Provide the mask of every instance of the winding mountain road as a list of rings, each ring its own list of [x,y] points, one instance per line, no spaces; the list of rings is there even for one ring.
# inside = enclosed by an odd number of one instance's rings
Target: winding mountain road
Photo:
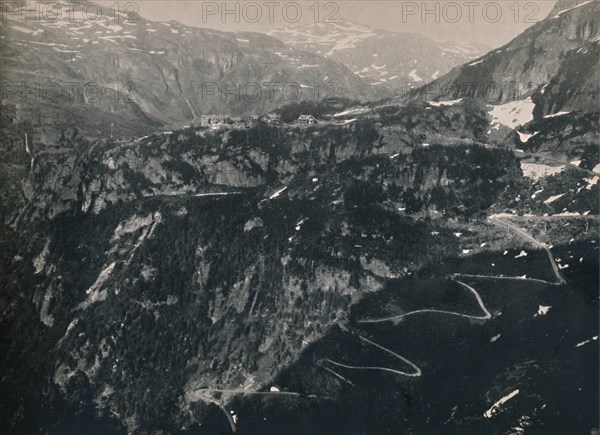
[[[429,309],[422,309],[384,318],[356,320],[360,324],[370,324],[401,320],[406,317],[418,314],[441,314],[479,321],[485,321],[491,319],[492,315],[485,305],[477,289],[455,278],[460,276],[474,278],[509,280],[518,280],[538,282],[550,285],[561,285],[565,283],[549,248],[543,243],[537,240],[522,229],[513,224],[495,217],[489,217],[490,221],[504,226],[513,231],[524,239],[545,250],[558,282],[553,283],[539,279],[519,277],[510,277],[453,273],[452,279],[472,293],[482,312],[481,315],[466,314],[447,310]],[[345,321],[341,321],[337,323],[341,330],[354,335],[367,344],[389,354],[413,370],[407,371],[387,367],[373,366],[356,366],[335,361],[329,358],[319,360],[323,369],[349,385],[355,386],[352,382],[325,364],[352,370],[373,371],[380,371],[413,378],[422,376],[422,370],[413,362],[393,351],[367,338],[357,331],[348,327]],[[202,388],[195,391],[202,400],[214,404],[219,407],[226,416],[233,432],[236,433],[236,423],[234,417],[221,401],[210,397],[210,393],[216,392],[228,394],[253,395],[275,395],[302,396],[302,394],[283,391],[271,392],[249,391],[241,389],[220,389]],[[317,397],[312,394],[307,397]]]
[[[453,280],[468,289],[475,297],[480,307],[484,314],[482,316],[478,316],[444,310],[430,309],[422,309],[384,318],[374,319],[368,319],[358,320],[357,323],[377,323],[398,320],[411,315],[427,313],[433,313],[450,315],[475,320],[485,320],[493,318],[491,314],[486,307],[479,293],[472,287],[458,280]]]
[[[410,377],[419,377],[422,373],[421,369],[414,363],[391,350],[384,347],[372,341],[356,331],[348,328],[343,322],[339,322],[338,325],[343,331],[353,334],[366,343],[390,354],[412,368],[414,372],[407,372],[391,368],[374,366],[354,366],[337,362],[327,358],[320,361],[329,363],[339,367],[356,370],[368,370],[383,371]]]
[[[342,363],[326,358],[320,361],[340,367],[353,370],[367,370],[382,371],[409,377],[421,377],[422,371],[416,364],[393,351],[382,346],[365,337],[358,332],[347,327],[344,322],[339,322],[338,325],[343,331],[348,332],[356,336],[361,340],[385,352],[390,354],[412,368],[412,372],[405,371],[386,367],[372,366],[356,366]],[[475,320],[487,320],[492,318],[492,315],[486,307],[479,293],[472,287],[460,281],[456,280],[455,281],[469,290],[475,297],[484,315],[479,316],[471,315],[444,310],[428,309],[417,310],[406,313],[400,315],[377,319],[370,319],[358,320],[357,323],[378,323],[397,320],[412,315],[419,314],[432,313],[450,315]],[[342,376],[334,372],[337,377]],[[344,377],[343,380],[349,382]]]
[[[464,318],[472,320],[485,321],[491,319],[492,315],[485,305],[480,295],[476,289],[455,278],[460,276],[472,278],[531,281],[552,285],[559,285],[566,284],[548,246],[536,239],[521,228],[492,215],[489,220],[496,224],[502,225],[513,231],[523,239],[545,250],[557,280],[555,283],[539,279],[522,277],[510,277],[454,273],[451,278],[456,282],[464,287],[472,293],[483,313],[482,315],[472,315],[445,310],[431,309],[422,309],[384,318],[356,320],[361,324],[369,324],[400,320],[408,316],[419,314],[442,314]],[[386,367],[364,366],[355,366],[334,361],[327,358],[320,361],[344,368],[355,370],[374,370],[383,371],[410,377],[418,377],[422,375],[422,371],[416,364],[396,353],[368,339],[357,332],[348,328],[343,322],[337,323],[342,330],[352,333],[365,342],[386,352],[413,368],[413,372],[407,372]],[[339,378],[351,384],[351,382],[327,367],[323,367]]]
[[[294,392],[280,391],[251,391],[240,389],[224,389],[200,388],[193,391],[200,397],[201,400],[218,406],[225,415],[230,425],[232,432],[236,433],[236,422],[232,414],[227,409],[224,403],[210,396],[210,393],[216,392],[220,393],[240,395],[268,395],[291,396],[303,396],[302,394]],[[318,397],[314,395],[308,395],[305,397]]]
[[[232,432],[235,433],[236,431],[236,425],[232,415],[230,414],[224,404],[217,400],[198,392],[197,394],[198,394],[203,401],[208,402],[214,404],[220,408],[221,410],[225,415],[230,425]]]
[[[554,273],[558,281],[552,285],[562,285],[566,283],[564,279],[561,275],[558,267],[548,246],[544,243],[539,241],[525,231],[521,228],[511,223],[501,219],[497,217],[492,216],[488,219],[493,223],[498,223],[507,227],[512,230],[526,240],[539,247],[545,250],[549,259],[551,265]]]
[[[488,275],[470,274],[456,273],[452,275],[455,277],[477,278],[486,279],[507,280],[518,281],[525,281],[536,282],[545,284],[550,285],[559,285],[555,282],[550,282],[545,280],[533,278],[529,278],[516,276],[504,276]]]

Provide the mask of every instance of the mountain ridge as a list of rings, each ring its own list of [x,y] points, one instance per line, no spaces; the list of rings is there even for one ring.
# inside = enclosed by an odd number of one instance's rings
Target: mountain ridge
[[[9,14],[0,25],[3,46],[1,64],[4,83],[3,102],[15,106],[18,119],[39,120],[37,130],[46,132],[50,137],[38,134],[37,140],[53,142],[52,130],[78,128],[95,137],[110,136],[112,123],[115,137],[138,136],[199,121],[200,114],[260,115],[292,101],[319,100],[329,95],[367,100],[383,98],[384,94],[353,74],[343,65],[307,52],[296,50],[276,39],[259,33],[246,32],[232,33],[186,26],[177,22],[153,22],[137,16],[134,22],[108,9],[96,20],[85,20],[80,16],[54,21],[30,21],[19,19],[19,13]]]
[[[583,113],[595,89],[591,80],[597,46],[586,23],[586,5],[559,15],[564,32],[575,37],[545,88],[537,84],[521,99],[490,106],[475,92],[423,94],[423,98],[364,103],[342,98],[292,104],[275,109],[282,119],[206,126],[192,123],[198,101],[190,98],[196,70],[213,80],[325,80],[325,74],[343,73],[350,92],[355,84],[369,96],[372,87],[342,66],[263,35],[190,29],[173,22],[146,25],[139,33],[112,22],[37,29],[12,22],[1,27],[0,36],[22,35],[3,57],[2,69],[30,81],[50,67],[60,80],[93,80],[110,90],[146,74],[153,86],[123,90],[127,112],[106,99],[92,105],[90,93],[64,112],[61,99],[41,105],[55,117],[42,128],[33,115],[36,101],[20,101],[20,87],[1,108],[0,259],[0,370],[0,433],[144,434],[361,432],[506,433],[548,429],[587,431],[597,423],[597,396],[588,386],[597,380],[597,352],[588,344],[597,326],[597,225],[599,212],[598,118],[593,112]],[[549,26],[548,35],[532,46],[547,51],[521,66],[523,78],[545,73],[542,54],[563,52],[565,47]],[[527,58],[527,49],[507,63],[475,60],[460,69],[480,71],[482,79],[493,78]],[[405,318],[407,323],[347,335],[363,319]],[[390,354],[417,368],[419,379],[405,378]],[[510,390],[519,392],[517,407],[496,401]],[[55,35],[54,43],[36,51],[44,33]],[[469,279],[466,292],[453,282],[459,273]],[[446,323],[448,313],[467,318],[464,324]],[[300,114],[314,114],[315,124],[297,123]],[[581,104],[582,110],[564,114],[566,104]],[[208,107],[216,112],[230,107],[227,101]],[[465,396],[455,393],[468,384]]]
[[[443,77],[420,89],[409,93],[407,97],[427,98],[433,100],[452,100],[460,98],[474,98],[489,104],[500,104],[532,97],[537,103],[536,116],[556,114],[559,110],[597,110],[598,83],[594,79],[598,72],[597,47],[599,41],[599,0],[558,3],[547,18],[533,25],[506,45],[494,50],[470,63],[457,67]],[[581,85],[572,78],[585,81],[586,95],[576,92]],[[567,79],[566,71],[574,67],[579,72]],[[562,101],[556,101],[556,94],[562,94]],[[566,85],[571,91],[562,90]]]
[[[484,53],[488,49],[484,45],[436,41],[418,33],[401,33],[379,29],[338,18],[335,22],[315,23],[308,26],[289,26],[271,31],[267,34],[274,36],[295,47],[322,55],[346,65],[359,77],[371,80],[373,86],[385,88],[393,95],[406,90],[410,87],[418,86],[434,80],[454,67]]]

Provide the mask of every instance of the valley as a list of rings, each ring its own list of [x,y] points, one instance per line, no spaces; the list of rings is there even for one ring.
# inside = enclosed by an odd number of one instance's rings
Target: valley
[[[21,22],[12,14],[0,23],[2,92],[0,140],[0,432],[14,434],[453,434],[580,434],[598,431],[600,172],[598,98],[598,0],[559,0],[552,12],[501,48],[437,41],[422,35],[385,31],[342,19],[336,25],[286,26],[267,34],[198,28],[171,21],[115,22],[109,11],[96,21]],[[242,87],[263,83],[294,84],[304,90],[301,98],[238,98]],[[30,91],[46,78],[48,83],[94,84],[104,98],[76,92],[48,98]]]

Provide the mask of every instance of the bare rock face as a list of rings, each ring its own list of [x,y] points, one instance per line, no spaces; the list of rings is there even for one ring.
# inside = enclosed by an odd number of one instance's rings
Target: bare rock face
[[[264,224],[261,218],[257,217],[256,217],[247,221],[244,225],[244,232],[248,232],[256,228],[261,228],[265,225]]]
[[[600,95],[600,90],[597,83],[600,64],[598,60],[600,55],[600,48],[597,40],[583,45],[576,50],[571,50],[565,54],[563,63],[545,88],[534,95],[536,106],[534,114],[539,118],[556,113],[569,112],[577,110],[583,112],[594,112],[598,110],[597,102]],[[575,87],[573,83],[579,83]]]
[[[552,114],[562,110],[597,110],[598,83],[594,78],[597,74],[598,67],[597,40],[600,29],[600,1],[587,1],[559,1],[547,18],[532,26],[508,44],[483,56],[475,61],[456,68],[445,76],[415,92],[414,96],[431,100],[448,100],[471,97],[488,104],[498,104],[540,96],[536,114]]]

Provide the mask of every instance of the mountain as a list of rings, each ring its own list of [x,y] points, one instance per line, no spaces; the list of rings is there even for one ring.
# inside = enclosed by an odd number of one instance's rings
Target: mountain
[[[0,25],[0,36],[3,42],[1,57],[4,107],[13,106],[16,113],[14,124],[25,120],[36,125],[36,142],[52,142],[58,138],[45,138],[44,133],[77,128],[88,136],[105,137],[112,133],[114,137],[132,137],[197,122],[202,114],[259,115],[285,104],[299,100],[319,100],[325,97],[350,97],[361,100],[379,99],[385,95],[340,64],[320,56],[292,48],[274,38],[258,33],[231,33],[189,27],[176,22],[151,22],[136,14],[132,16],[106,8],[92,9],[88,12],[92,17],[84,17],[80,8],[72,16],[64,12],[58,20],[42,19],[30,20],[26,12],[9,12]],[[28,3],[28,8],[35,10],[35,4]]]
[[[446,105],[454,104],[462,99],[472,99],[487,107],[492,124],[488,134],[495,143],[514,143],[516,147],[530,153],[528,162],[559,167],[572,161],[580,161],[583,156],[595,154],[600,135],[598,128],[598,101],[600,90],[598,79],[600,52],[600,4],[599,0],[585,1],[559,1],[546,19],[535,24],[504,46],[485,55],[474,61],[458,67],[437,80],[404,96],[407,100],[414,99]]]
[[[469,122],[476,118],[485,122],[485,114],[475,107],[462,106],[431,112],[424,107],[371,111],[352,122],[324,121],[314,126],[256,124],[253,128],[191,128],[129,141],[70,142],[36,155],[34,164],[22,163],[25,174],[13,178],[16,163],[2,166],[4,177],[15,182],[2,185],[2,330],[11,341],[2,343],[2,417],[2,431],[20,434],[38,426],[48,431],[78,428],[81,433],[101,433],[177,431],[201,424],[210,427],[211,402],[228,401],[218,390],[260,390],[269,387],[281,369],[293,363],[308,345],[319,340],[360,297],[381,287],[387,277],[410,276],[422,263],[456,253],[458,243],[441,219],[427,220],[425,215],[477,215],[491,205],[519,173],[518,162],[510,151],[476,145],[415,147],[413,141],[455,130],[455,138],[477,138],[487,126]],[[394,139],[406,126],[404,119],[423,120],[435,115],[440,122],[423,125],[409,145]]]
[[[273,36],[298,49],[309,51],[344,64],[358,76],[370,79],[372,85],[389,89],[392,93],[406,92],[410,87],[419,86],[436,79],[454,67],[469,61],[488,51],[487,47],[481,44],[467,44],[451,42],[439,42],[420,34],[392,32],[354,23],[343,19],[338,19],[334,22],[321,22],[306,26],[287,26],[268,33]]]
[[[217,129],[193,127],[125,141],[69,138],[53,147],[33,152],[34,157],[2,163],[2,293],[1,297],[3,338],[0,365],[3,373],[0,430],[10,433],[77,431],[81,433],[227,433],[239,426],[239,433],[282,433],[270,428],[295,407],[315,404],[322,410],[349,397],[341,388],[343,382],[322,367],[322,357],[312,357],[316,345],[335,352],[346,341],[333,338],[358,302],[377,295],[398,279],[410,286],[431,272],[453,274],[471,251],[485,257],[477,267],[499,264],[520,254],[521,244],[484,219],[490,213],[555,213],[557,201],[529,194],[534,185],[522,174],[519,158],[511,148],[487,145],[490,120],[477,102],[464,101],[450,106],[424,104],[321,107],[318,125],[258,123],[250,128],[227,126]],[[526,412],[535,414],[552,392],[535,399],[545,370],[566,371],[538,355]],[[465,371],[450,377],[458,382],[476,379],[477,391],[468,398],[484,401],[497,387],[487,370],[481,377],[459,364]],[[242,401],[263,397],[279,410],[256,420]],[[574,209],[597,212],[598,183],[583,190]],[[572,262],[571,278],[597,267],[592,247],[575,253],[586,261]],[[545,279],[542,257],[529,249],[534,266],[519,263],[506,266]],[[588,334],[594,311],[587,308],[567,324],[579,334]],[[305,433],[305,424],[329,427],[321,415],[297,417],[303,424],[285,433]],[[477,408],[464,417],[468,423],[453,422],[451,433],[463,433],[462,424],[483,424]],[[487,339],[484,347],[470,341],[463,345],[475,353],[490,348]],[[594,414],[585,411],[576,423],[586,428]],[[395,379],[393,385],[408,394],[415,388]],[[454,394],[443,412],[450,414],[457,400]],[[529,342],[516,347],[517,354],[531,349]],[[413,427],[402,417],[393,427]],[[379,310],[391,308],[390,302],[373,303]],[[272,387],[284,392],[269,398]],[[330,412],[346,415],[352,407]],[[422,380],[439,394],[439,381],[431,385]],[[422,293],[411,291],[405,302]],[[570,234],[554,241],[566,244]]]
[[[147,34],[120,29],[101,30],[108,22],[29,27],[11,20],[0,36],[21,34],[1,67],[16,81],[21,74],[29,81],[50,70],[52,77],[107,80],[106,75],[123,70],[122,80],[150,78],[151,87],[134,91],[123,110],[110,109],[108,101],[91,104],[89,95],[66,109],[63,100],[13,101],[2,105],[0,145],[0,433],[171,434],[441,433],[446,434],[524,433],[594,433],[598,420],[598,337],[598,232],[600,164],[596,140],[598,117],[585,109],[532,120],[537,96],[489,106],[476,95],[364,103],[342,98],[295,102],[275,109],[282,121],[224,124],[214,128],[192,125],[160,131],[200,103],[181,90],[192,82],[181,67],[197,61],[182,56],[200,50],[184,38],[226,45],[198,60],[200,66],[228,77],[245,65],[263,69],[246,58],[253,52],[256,63],[274,54],[282,67],[292,69],[281,42],[266,36],[189,29],[175,23],[145,24]],[[70,37],[44,50],[33,50],[38,36],[21,29]],[[121,128],[120,135],[157,128],[137,138],[111,137],[104,126],[108,121]],[[557,95],[585,96],[590,82],[578,81]],[[52,118],[43,128],[30,114],[38,107]],[[315,115],[317,123],[304,125],[295,121],[300,113]],[[111,47],[134,55],[108,62]],[[77,48],[82,36],[104,50]],[[260,38],[260,48],[241,45],[253,38]],[[330,60],[321,60],[324,66],[349,71]],[[553,154],[563,159],[560,166],[548,164]],[[371,89],[350,73],[350,82]],[[118,43],[142,44],[147,37],[156,47]],[[296,56],[318,56],[289,49]],[[70,62],[53,61],[57,54]]]
[[[412,94],[433,100],[454,100],[460,98],[475,98],[483,102],[495,105],[532,98],[535,105],[534,111],[536,118],[561,112],[577,110],[596,111],[599,93],[597,77],[598,73],[598,50],[600,25],[599,0],[587,1],[559,1],[547,18],[533,25],[506,45],[490,52],[474,61],[456,68],[444,76]]]

